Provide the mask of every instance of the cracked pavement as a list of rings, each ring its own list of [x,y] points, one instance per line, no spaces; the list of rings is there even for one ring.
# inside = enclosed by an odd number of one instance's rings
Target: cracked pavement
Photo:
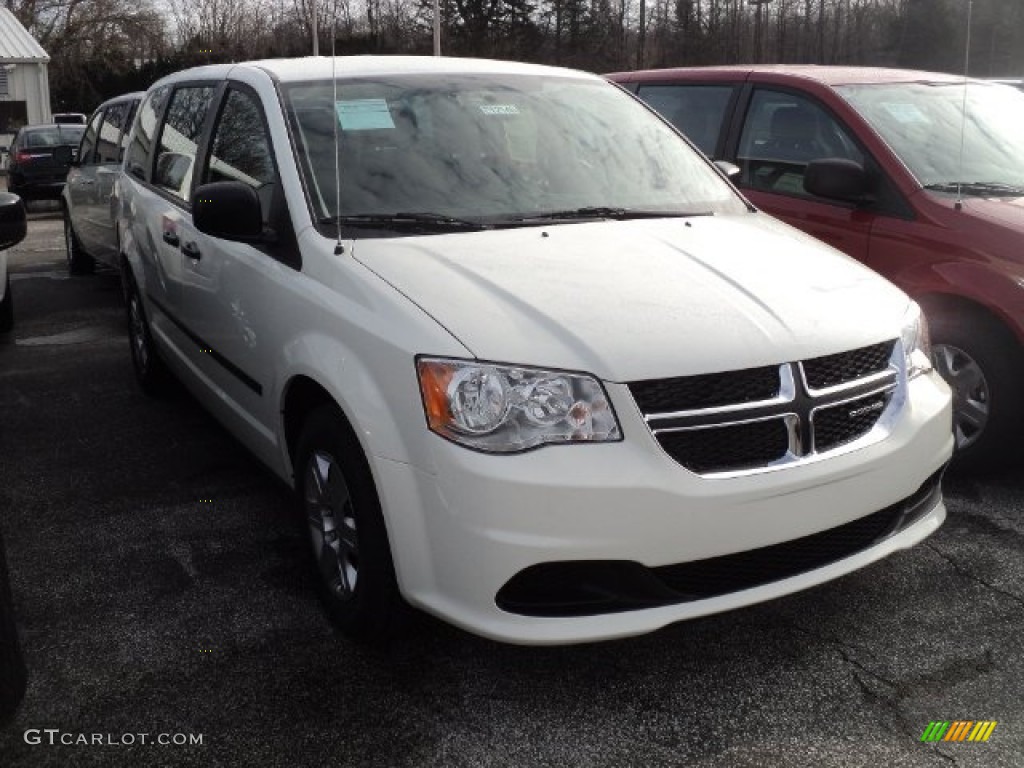
[[[1020,768],[1024,763],[1024,479],[1019,469],[981,478],[950,477],[946,484],[949,517],[940,532],[923,544],[828,585],[756,607],[684,623],[641,638],[568,648],[520,648],[481,640],[423,616],[413,621],[404,642],[376,650],[354,647],[333,633],[318,606],[302,558],[305,534],[293,518],[289,495],[184,393],[153,402],[139,393],[132,378],[118,284],[113,274],[66,278],[59,218],[36,214],[27,241],[12,254],[17,330],[0,340],[0,512],[30,679],[27,697],[15,721],[0,733],[0,761],[4,766],[173,765],[503,766],[902,767]],[[26,744],[28,729],[59,729],[61,734],[203,734],[202,746]],[[920,736],[932,720],[997,720],[988,743],[920,743]]]

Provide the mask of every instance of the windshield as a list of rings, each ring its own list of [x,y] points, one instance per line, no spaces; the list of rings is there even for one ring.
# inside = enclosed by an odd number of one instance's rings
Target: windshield
[[[30,147],[50,147],[62,145],[77,145],[80,141],[85,130],[85,126],[75,125],[56,125],[49,127],[36,129],[25,133],[25,146]]]
[[[284,88],[285,102],[306,184],[318,221],[326,225],[340,213],[344,225],[364,216],[379,224],[383,217],[403,214],[407,219],[443,221],[458,224],[522,225],[543,216],[573,218],[664,214],[671,215],[745,211],[744,204],[725,182],[672,130],[631,97],[603,81],[538,76],[406,75],[338,82],[336,101],[331,81],[288,85]],[[339,209],[335,191],[335,129],[338,135],[341,194]]]
[[[999,193],[999,186],[1020,192],[1024,183],[1024,94],[1006,85],[972,82],[967,87],[967,120],[963,119],[964,83],[907,83],[840,86],[836,89],[878,132],[911,171],[922,185],[943,191],[955,191],[955,184],[974,185],[979,194]],[[963,148],[961,163],[961,136]]]

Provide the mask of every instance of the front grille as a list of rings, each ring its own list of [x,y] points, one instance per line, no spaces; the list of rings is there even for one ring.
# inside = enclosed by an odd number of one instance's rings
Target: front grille
[[[713,471],[733,471],[766,465],[783,458],[789,449],[789,436],[785,421],[781,418],[765,421],[730,425],[719,428],[697,429],[658,434],[658,441],[667,453],[680,464],[697,473]]]
[[[814,448],[819,452],[830,450],[857,439],[866,434],[872,429],[891,398],[890,393],[885,392],[819,410],[813,415],[814,429]]]
[[[814,389],[822,389],[869,376],[887,369],[895,341],[888,341],[851,351],[805,360],[802,365],[808,386]]]
[[[629,387],[641,411],[645,413],[666,413],[715,407],[730,404],[767,400],[777,396],[780,388],[779,366],[762,367],[725,372],[667,379],[647,380],[631,383]]]
[[[746,471],[799,460],[811,454],[829,451],[869,435],[890,404],[898,383],[897,369],[889,364],[895,339],[846,352],[772,366],[658,380],[630,382],[629,389],[659,444],[677,463],[698,474]]]

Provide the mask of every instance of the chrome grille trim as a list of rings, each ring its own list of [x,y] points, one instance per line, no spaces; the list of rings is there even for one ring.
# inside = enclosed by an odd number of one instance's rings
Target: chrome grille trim
[[[690,410],[641,414],[661,448],[675,461],[701,477],[712,478],[729,478],[751,475],[844,454],[878,442],[889,434],[895,415],[904,405],[906,383],[901,344],[891,341],[892,349],[886,369],[821,389],[813,389],[808,385],[802,360],[779,365],[780,390],[778,395],[771,399]],[[686,464],[687,457],[672,455],[659,438],[673,433],[720,429],[764,422],[773,420],[783,421],[789,437],[789,447],[784,455],[747,468],[696,471]],[[851,438],[844,441],[841,428],[837,439],[834,421],[829,436],[838,442],[818,452],[815,443],[814,415],[865,400],[865,407],[874,409],[879,397],[885,398],[876,418],[859,420],[856,407],[848,415]]]

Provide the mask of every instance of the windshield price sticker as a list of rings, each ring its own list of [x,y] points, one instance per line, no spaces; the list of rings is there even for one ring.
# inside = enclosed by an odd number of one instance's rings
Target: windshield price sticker
[[[899,122],[905,124],[927,124],[931,122],[926,115],[915,105],[910,103],[904,103],[886,102],[881,105],[889,114]]]
[[[512,104],[501,105],[495,104],[490,104],[486,105],[481,105],[480,110],[487,115],[519,115],[520,113],[518,107]]]
[[[351,131],[389,129],[395,128],[386,100],[382,99],[339,100],[335,105],[340,127],[345,131]]]

